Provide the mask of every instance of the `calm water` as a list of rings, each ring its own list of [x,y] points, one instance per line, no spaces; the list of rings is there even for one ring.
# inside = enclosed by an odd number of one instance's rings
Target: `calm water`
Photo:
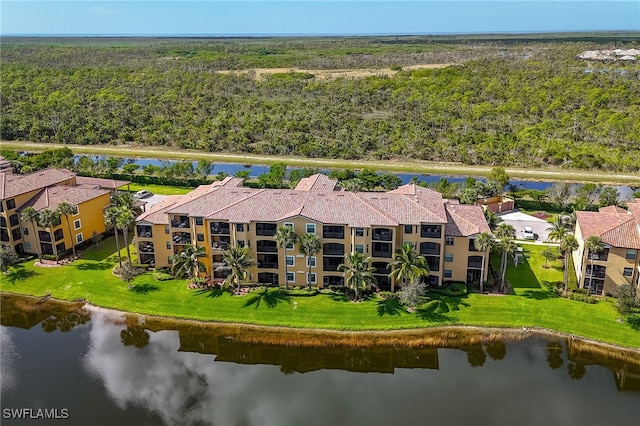
[[[68,409],[68,420],[30,421],[39,424],[147,425],[164,424],[265,425],[558,425],[637,425],[640,412],[640,359],[602,354],[574,341],[552,340],[532,336],[521,342],[497,342],[447,348],[427,347],[408,349],[393,347],[343,348],[298,348],[273,345],[240,343],[228,332],[212,326],[174,323],[170,326],[92,313],[54,308],[20,311],[3,297],[1,337],[3,425],[29,423],[5,418],[5,408]]]

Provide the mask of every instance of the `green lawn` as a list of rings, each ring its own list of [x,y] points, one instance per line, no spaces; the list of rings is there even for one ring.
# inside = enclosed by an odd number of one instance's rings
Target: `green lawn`
[[[154,194],[167,195],[183,195],[190,192],[195,188],[187,187],[181,187],[165,185],[145,184],[144,186],[143,184],[131,183],[129,186],[129,190],[132,192],[136,192],[140,190],[144,189],[148,190]]]
[[[538,268],[541,261],[538,247],[530,247],[527,262],[517,268],[509,267],[507,277],[515,286],[515,294],[504,296],[471,294],[461,298],[440,296],[437,303],[428,303],[410,314],[396,304],[383,302],[375,298],[359,303],[353,303],[329,294],[322,294],[311,297],[290,297],[273,290],[240,296],[232,296],[225,292],[190,290],[184,280],[155,281],[150,273],[136,278],[133,289],[128,291],[126,284],[111,273],[116,261],[113,238],[103,241],[99,250],[87,249],[82,258],[70,265],[52,268],[40,268],[33,266],[33,260],[16,266],[0,281],[0,291],[36,295],[50,294],[55,298],[67,300],[84,299],[95,305],[138,313],[203,320],[312,328],[347,330],[385,330],[405,328],[417,328],[451,324],[505,327],[538,326],[589,338],[629,347],[640,347],[640,330],[634,329],[630,322],[617,322],[618,315],[611,303],[607,301],[592,305],[555,297],[546,284],[563,279],[561,270]],[[529,266],[539,272],[533,275]]]

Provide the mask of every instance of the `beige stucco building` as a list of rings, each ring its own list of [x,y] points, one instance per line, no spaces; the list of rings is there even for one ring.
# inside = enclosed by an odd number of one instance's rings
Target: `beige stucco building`
[[[232,245],[247,245],[257,265],[251,269],[251,281],[272,284],[285,282],[285,262],[289,284],[325,286],[344,283],[344,275],[337,270],[348,252],[361,252],[370,258],[381,290],[395,290],[396,284],[389,279],[389,265],[397,248],[406,242],[411,243],[427,260],[431,272],[428,279],[431,284],[439,285],[444,281],[479,282],[483,253],[476,251],[473,242],[475,235],[490,231],[480,207],[463,205],[442,198],[439,193],[416,185],[406,185],[386,193],[341,191],[334,181],[321,173],[301,180],[295,189],[256,189],[241,187],[242,179],[228,177],[222,181],[199,187],[187,195],[169,197],[137,218],[136,237],[141,262],[159,267],[170,266],[170,257],[188,244],[205,247],[207,255],[204,260],[208,275],[219,279],[223,277],[215,268],[222,265],[224,251]],[[285,250],[278,249],[274,237],[278,227],[290,226],[298,236],[308,232],[320,236],[322,249],[309,259],[300,252],[298,243]]]
[[[622,286],[634,286],[640,290],[640,199],[628,203],[628,210],[615,206],[604,207],[597,212],[588,212],[580,211],[576,212],[577,221],[575,235],[580,247],[573,253],[575,270],[580,288],[590,289],[592,293],[601,295],[614,292]],[[592,259],[589,252],[585,247],[585,243],[590,236],[597,236],[601,238],[604,244],[604,251],[593,254],[593,272],[591,268]]]

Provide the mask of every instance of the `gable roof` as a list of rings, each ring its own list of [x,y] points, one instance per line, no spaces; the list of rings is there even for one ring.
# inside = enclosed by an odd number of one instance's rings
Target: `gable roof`
[[[633,214],[623,209],[608,209],[606,213],[600,212],[594,212],[580,211],[576,212],[576,219],[581,233],[584,240],[592,236],[599,236],[605,243],[614,247],[640,249],[640,224],[636,219]]]
[[[327,176],[323,174],[318,173],[308,177],[302,178],[296,186],[294,190],[301,191],[332,191],[336,190],[337,182],[339,182],[335,179],[332,179]]]
[[[101,188],[113,190],[120,188],[131,183],[130,181],[119,180],[98,178],[92,177],[76,176],[76,181],[77,185],[88,185]]]
[[[55,209],[63,202],[67,202],[72,205],[79,205],[83,203],[94,199],[109,193],[109,190],[103,189],[96,189],[84,187],[68,186],[51,186],[43,189],[18,209],[21,210],[27,207],[32,207],[38,211],[45,209]],[[110,202],[108,198],[106,202]]]
[[[61,183],[75,177],[76,174],[66,169],[54,169],[50,168],[23,175],[4,173],[0,173],[0,199],[6,199],[47,187]]]
[[[173,195],[166,197],[154,205],[148,210],[139,215],[136,219],[137,222],[144,221],[153,224],[169,224],[169,219],[166,212],[182,199],[186,195]]]
[[[447,202],[445,206],[448,219],[445,229],[445,235],[450,236],[470,236],[485,232],[491,233],[490,228],[480,206],[468,205]]]

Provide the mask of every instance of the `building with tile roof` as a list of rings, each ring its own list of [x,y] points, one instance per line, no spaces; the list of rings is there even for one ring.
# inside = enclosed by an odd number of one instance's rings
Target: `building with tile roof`
[[[142,262],[159,266],[170,266],[170,256],[179,252],[187,244],[205,247],[208,256],[204,260],[207,275],[221,280],[224,276],[215,268],[222,265],[222,255],[231,245],[247,245],[257,264],[250,271],[254,281],[271,284],[285,282],[285,262],[290,284],[303,286],[309,284],[320,286],[344,283],[344,275],[336,270],[347,252],[361,252],[370,257],[381,290],[395,290],[398,284],[390,281],[388,267],[396,250],[404,243],[410,243],[426,258],[430,268],[429,283],[438,285],[445,281],[459,281],[476,283],[480,280],[482,257],[488,254],[476,251],[472,240],[480,233],[490,231],[480,207],[462,205],[443,199],[439,193],[416,185],[406,185],[389,192],[353,192],[337,190],[337,182],[321,174],[304,179],[293,189],[257,189],[241,187],[233,179],[199,187],[189,194],[165,200],[137,218],[136,234]],[[298,244],[287,250],[278,250],[274,239],[277,229],[283,226],[291,227],[297,235],[315,232],[323,242],[320,252],[308,259],[299,250]],[[482,274],[486,280],[486,269]]]
[[[574,265],[580,288],[589,289],[591,293],[598,294],[614,293],[617,288],[627,285],[634,286],[640,290],[640,198],[628,203],[628,210],[615,206],[602,207],[598,212],[576,211],[576,226],[575,235],[580,247],[574,253]],[[585,247],[585,242],[592,236],[601,237],[605,249],[599,253],[590,253]]]
[[[11,246],[17,253],[49,254],[58,255],[91,237],[94,233],[103,234],[106,229],[103,217],[104,211],[110,204],[110,193],[118,188],[130,184],[126,181],[117,181],[106,179],[77,177],[75,173],[65,169],[46,169],[23,175],[7,173],[0,173],[0,244]],[[75,213],[68,218],[63,216],[59,223],[49,228],[45,228],[36,223],[25,223],[21,217],[21,212],[28,207],[32,207],[38,212],[57,209],[62,202],[66,202],[75,207]]]

